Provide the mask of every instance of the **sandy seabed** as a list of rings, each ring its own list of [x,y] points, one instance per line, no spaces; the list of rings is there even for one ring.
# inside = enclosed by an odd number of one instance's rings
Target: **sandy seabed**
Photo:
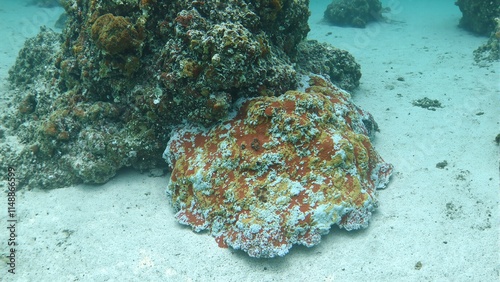
[[[479,67],[473,63],[472,51],[485,42],[486,38],[475,36],[457,27],[461,14],[451,1],[382,1],[392,7],[384,22],[370,24],[366,29],[338,28],[320,22],[328,1],[312,1],[309,38],[328,43],[351,52],[362,67],[361,86],[353,92],[354,103],[373,114],[381,130],[374,143],[382,157],[396,167],[388,188],[379,192],[380,205],[367,229],[350,233],[334,227],[315,248],[296,246],[284,258],[252,259],[244,252],[219,248],[213,238],[205,233],[197,234],[176,222],[164,192],[168,182],[168,176],[151,177],[126,169],[105,185],[80,185],[61,189],[22,191],[17,194],[16,257],[15,275],[10,275],[8,264],[0,263],[0,281],[355,281],[498,281],[500,269],[499,232],[499,201],[500,197],[499,162],[499,148],[493,140],[500,131],[500,63]],[[0,9],[0,105],[6,108],[7,73],[25,39],[36,34],[40,25],[52,26],[63,9],[46,9],[23,5],[24,1],[4,0]],[[4,261],[9,252],[8,239],[7,194],[0,201],[0,252]],[[444,106],[433,111],[413,106],[412,101],[425,97],[439,100]],[[440,170],[435,164],[445,161],[449,164]]]

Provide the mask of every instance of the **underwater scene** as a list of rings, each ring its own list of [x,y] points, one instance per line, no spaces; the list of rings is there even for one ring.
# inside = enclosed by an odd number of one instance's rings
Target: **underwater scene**
[[[3,0],[0,6],[0,161],[2,199],[0,203],[0,281],[434,281],[500,281],[500,0],[167,0]]]

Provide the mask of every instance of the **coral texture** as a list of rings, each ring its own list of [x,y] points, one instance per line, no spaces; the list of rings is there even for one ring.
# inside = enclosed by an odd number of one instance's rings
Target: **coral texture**
[[[333,0],[331,4],[328,5],[324,13],[324,18],[329,22],[336,25],[345,26],[350,26],[363,28],[370,22],[379,20],[382,16],[382,6],[379,0]]]
[[[346,51],[334,47],[327,43],[320,43],[315,40],[303,40],[298,46],[297,67],[302,73],[306,74],[311,73],[324,75],[329,77],[331,82],[346,90],[352,90],[359,86],[359,81],[361,77],[361,68],[352,55]]]
[[[328,233],[331,226],[335,224],[347,230],[365,228],[377,203],[375,189],[385,187],[392,172],[392,165],[385,163],[374,149],[369,139],[377,127],[371,115],[355,106],[351,101],[348,93],[339,89],[320,77],[312,76],[307,92],[289,91],[282,96],[254,98],[243,102],[235,116],[209,129],[186,126],[175,131],[163,155],[173,169],[167,193],[176,211],[175,216],[180,223],[189,225],[196,231],[209,230],[220,246],[241,249],[253,257],[267,257],[284,256],[294,243],[309,246],[318,244],[322,235]]]

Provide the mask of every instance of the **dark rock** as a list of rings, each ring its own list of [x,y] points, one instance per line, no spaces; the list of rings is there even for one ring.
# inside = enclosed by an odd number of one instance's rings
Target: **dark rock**
[[[494,30],[495,26],[495,17],[500,17],[500,0],[457,0],[455,4],[459,7],[461,11],[463,16],[460,20],[460,27],[478,34],[488,36]]]
[[[364,28],[368,22],[377,21],[382,18],[382,6],[380,0],[333,0],[331,4],[329,4],[324,14],[324,18],[329,22],[335,25],[344,26],[348,26]]]

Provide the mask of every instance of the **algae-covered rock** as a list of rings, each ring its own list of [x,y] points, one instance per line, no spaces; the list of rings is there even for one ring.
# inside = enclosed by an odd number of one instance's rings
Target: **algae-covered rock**
[[[328,5],[324,13],[325,20],[333,24],[341,26],[349,26],[363,28],[370,22],[377,21],[382,18],[382,3],[378,0],[333,0],[331,4]]]
[[[55,59],[54,55],[59,51],[63,38],[61,35],[45,27],[41,27],[39,34],[32,38],[27,39],[24,46],[20,51],[15,65],[9,70],[9,80],[12,85],[23,89],[30,85],[42,80],[52,79],[54,67],[49,67],[55,63]]]
[[[460,20],[460,26],[463,28],[478,34],[483,35],[489,36],[491,32],[495,29],[496,24],[494,19],[500,16],[500,0],[457,0],[455,4],[459,7],[462,13],[462,17]]]
[[[482,65],[486,65],[492,62],[500,59],[500,31],[499,27],[500,17],[500,0],[457,0],[455,4],[459,7],[462,13],[462,17],[459,22],[460,27],[480,35],[490,36],[487,42],[479,47],[474,52],[474,59],[477,64]]]
[[[142,43],[143,36],[135,29],[133,24],[125,18],[121,16],[114,16],[111,12],[98,17],[91,27],[91,35],[94,42],[98,47],[104,50],[111,55],[121,54],[130,52],[131,53],[135,53],[139,50]]]
[[[181,223],[189,225],[196,231],[208,230],[222,248],[229,246],[247,252],[250,256],[265,258],[285,255],[294,244],[300,244],[310,247],[319,243],[322,235],[327,234],[333,224],[349,230],[366,227],[377,204],[376,189],[386,187],[392,172],[392,165],[385,163],[372,146],[369,137],[374,134],[377,125],[370,114],[357,107],[351,102],[349,94],[318,77],[311,77],[311,86],[305,92],[289,91],[278,97],[258,97],[243,102],[234,116],[208,129],[189,125],[174,131],[164,154],[172,170],[171,178],[166,192],[176,212],[175,218]]]
[[[494,31],[490,33],[490,36],[487,42],[476,49],[473,53],[475,62],[480,65],[484,64],[488,64],[492,62],[500,60],[500,18],[495,18],[496,27]]]
[[[320,74],[328,76],[333,83],[339,86],[343,89],[352,90],[358,86],[361,75],[360,65],[357,63],[352,55],[346,51],[338,49],[331,45],[326,43],[320,43],[315,40],[304,40],[298,45],[297,66],[300,71],[305,74],[310,73]]]

